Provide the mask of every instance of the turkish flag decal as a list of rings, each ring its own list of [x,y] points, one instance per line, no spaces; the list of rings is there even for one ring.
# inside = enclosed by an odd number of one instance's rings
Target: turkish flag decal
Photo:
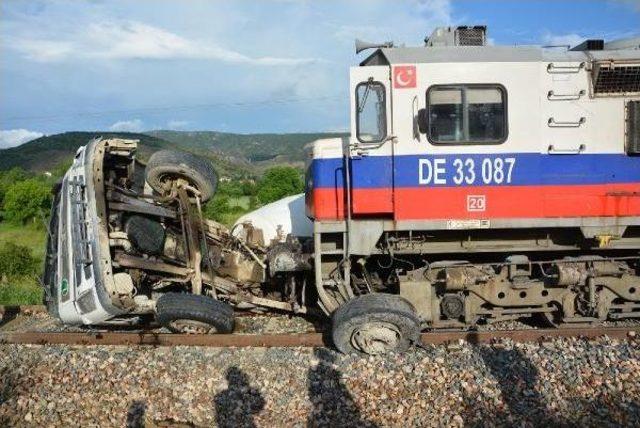
[[[393,76],[394,88],[398,89],[415,88],[416,86],[416,66],[395,66],[393,72]]]

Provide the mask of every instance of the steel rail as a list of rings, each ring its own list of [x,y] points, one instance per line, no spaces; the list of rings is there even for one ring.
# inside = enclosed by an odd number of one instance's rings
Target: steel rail
[[[317,347],[330,345],[330,340],[321,333],[291,334],[229,334],[199,335],[143,332],[7,332],[0,334],[0,344],[67,345],[157,346],[249,347]],[[461,341],[474,344],[495,342],[499,339],[510,339],[516,342],[543,342],[562,337],[576,337],[590,339],[606,336],[618,339],[636,338],[640,333],[640,327],[613,327],[609,328],[576,328],[476,331],[443,331],[422,333],[420,338],[423,345],[432,345],[453,344]]]
[[[14,315],[32,315],[38,313],[46,313],[47,309],[45,305],[0,305],[0,317],[7,315],[13,316]],[[234,317],[241,318],[255,316],[275,317],[281,315],[289,315],[289,313],[278,312],[272,312],[256,313],[248,311],[238,310],[234,312]]]

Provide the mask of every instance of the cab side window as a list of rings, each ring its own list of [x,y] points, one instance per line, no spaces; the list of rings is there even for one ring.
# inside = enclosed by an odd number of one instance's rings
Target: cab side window
[[[356,87],[356,95],[357,109],[356,116],[357,136],[358,140],[364,143],[374,143],[381,142],[387,137],[385,88],[382,83],[370,81],[361,83]]]
[[[504,142],[507,136],[506,95],[505,89],[499,85],[448,85],[444,86],[432,86],[427,93],[427,135],[430,142],[434,144],[498,144]]]

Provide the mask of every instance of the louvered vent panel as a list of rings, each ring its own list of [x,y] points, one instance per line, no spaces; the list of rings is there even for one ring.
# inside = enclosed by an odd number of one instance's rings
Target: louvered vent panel
[[[627,152],[630,154],[640,154],[640,101],[630,101],[627,105]]]
[[[614,94],[633,93],[640,92],[640,64],[636,65],[609,65],[605,66],[597,65],[595,71],[594,94]]]

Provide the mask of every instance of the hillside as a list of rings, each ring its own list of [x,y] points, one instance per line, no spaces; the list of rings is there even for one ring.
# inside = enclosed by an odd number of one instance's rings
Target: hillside
[[[30,171],[39,172],[51,170],[70,160],[78,148],[97,136],[139,139],[140,156],[143,160],[155,151],[165,148],[178,149],[191,152],[210,159],[222,177],[239,178],[250,178],[260,174],[265,168],[279,164],[288,164],[302,168],[304,161],[304,146],[317,139],[341,136],[345,134],[314,133],[298,134],[236,134],[208,131],[188,132],[159,130],[146,133],[80,132],[71,132],[41,137],[17,147],[0,150],[0,170],[5,170],[17,166]]]
[[[192,152],[188,147],[170,142],[150,135],[134,133],[90,132],[68,132],[49,136],[44,136],[17,147],[0,150],[0,170],[6,170],[16,166],[35,172],[41,172],[51,170],[70,160],[79,146],[84,145],[96,136],[139,139],[139,158],[144,159],[149,157],[151,153],[161,149],[179,149]],[[212,161],[220,175],[235,178],[245,178],[255,176],[249,166],[227,161],[224,157],[212,152],[199,151],[199,155],[206,157]]]
[[[172,142],[191,151],[215,153],[225,157],[228,161],[263,167],[285,163],[301,167],[304,162],[304,146],[317,139],[343,136],[346,134],[332,133],[302,133],[280,134],[236,134],[207,131],[188,132],[159,130],[148,132],[148,135]]]
[[[68,132],[49,136],[44,136],[17,147],[0,150],[0,170],[5,170],[17,166],[33,171],[41,171],[50,169],[67,160],[74,154],[78,147],[85,144],[92,139],[98,136],[109,136],[140,139],[142,150],[153,151],[165,147],[168,143],[156,138],[141,134],[119,133]]]

